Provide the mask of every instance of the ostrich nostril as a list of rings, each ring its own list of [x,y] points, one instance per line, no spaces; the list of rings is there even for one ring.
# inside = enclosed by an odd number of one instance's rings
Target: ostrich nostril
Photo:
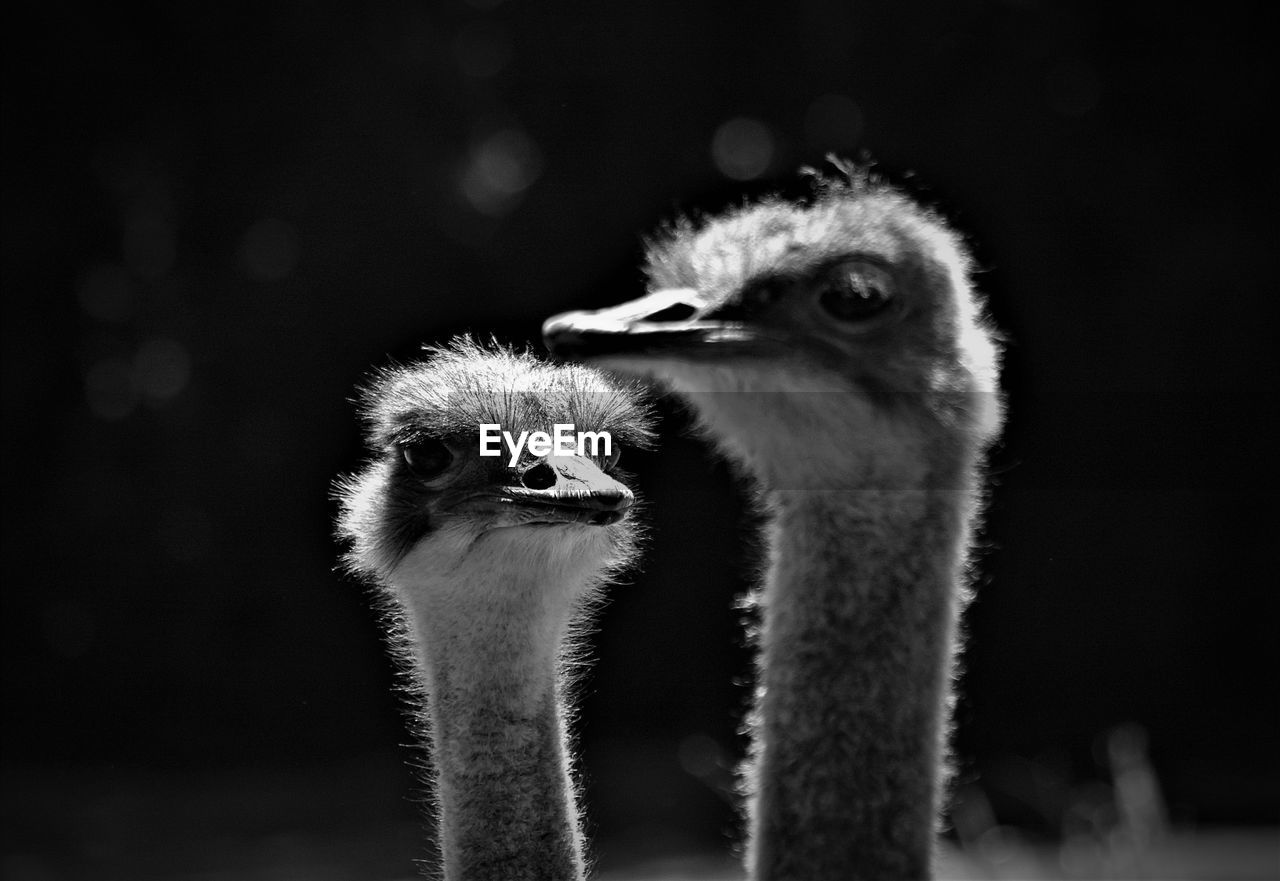
[[[532,490],[548,489],[556,484],[557,478],[555,470],[549,465],[545,463],[539,463],[532,466],[521,475],[522,486]]]
[[[689,320],[697,314],[697,309],[692,305],[681,303],[677,303],[642,318],[647,322],[681,322]]]

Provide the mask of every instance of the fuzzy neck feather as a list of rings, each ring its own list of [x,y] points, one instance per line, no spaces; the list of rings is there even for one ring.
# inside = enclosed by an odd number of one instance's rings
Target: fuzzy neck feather
[[[494,881],[513,878],[576,881],[584,876],[583,840],[567,751],[561,680],[562,656],[574,621],[607,559],[609,543],[588,527],[566,527],[557,541],[528,528],[495,530],[473,543],[475,536],[446,530],[423,541],[397,568],[389,580],[391,595],[402,605],[420,684],[424,692],[437,786],[444,877],[449,881]]]
[[[764,587],[755,595],[761,614],[758,688],[753,716],[754,752],[743,773],[750,827],[748,869],[754,881],[901,881],[929,878],[945,772],[947,726],[958,614],[967,596],[963,569],[976,502],[976,454],[984,446],[987,414],[971,407],[967,426],[939,420],[916,406],[887,407],[832,379],[807,377],[782,371],[679,367],[666,379],[692,405],[706,433],[754,476],[769,523],[766,531],[770,564]]]
[[[757,706],[757,751],[744,779],[750,793],[751,850],[748,863],[753,879],[921,879],[929,877],[942,768],[956,617],[964,595],[956,587],[962,569],[967,495],[953,490],[867,490],[832,491],[780,490],[765,494],[774,518],[768,530],[772,564],[760,600],[763,621]]]

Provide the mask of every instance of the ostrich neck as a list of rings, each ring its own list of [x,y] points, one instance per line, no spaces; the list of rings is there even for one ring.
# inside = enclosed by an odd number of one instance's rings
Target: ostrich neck
[[[972,492],[954,489],[867,490],[765,490],[773,515],[770,526],[771,566],[762,596],[761,669],[756,711],[760,730],[749,782],[754,779],[750,865],[752,879],[922,879],[930,876],[945,741],[956,614],[964,596],[959,586]]]
[[[406,596],[419,674],[424,685],[438,804],[441,854],[445,881],[493,881],[517,878],[544,881],[575,881],[584,877],[582,837],[568,757],[559,681],[560,649],[572,611],[565,588],[545,589],[526,573],[485,585],[468,585],[462,593],[490,597],[492,602],[463,609],[424,601],[422,590]],[[549,595],[563,598],[563,607],[545,602]]]

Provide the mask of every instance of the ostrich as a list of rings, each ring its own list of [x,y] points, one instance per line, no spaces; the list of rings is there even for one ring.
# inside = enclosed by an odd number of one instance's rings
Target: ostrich
[[[757,689],[749,722],[754,743],[741,777],[747,803],[747,869],[752,879],[916,879],[929,877],[946,773],[946,743],[958,614],[967,599],[966,557],[979,504],[979,460],[1003,421],[997,389],[997,348],[968,280],[969,258],[957,237],[940,218],[866,173],[845,165],[840,180],[816,176],[813,197],[800,205],[772,197],[699,225],[682,221],[648,248],[648,295],[613,308],[555,316],[544,324],[544,339],[553,354],[655,381],[685,400],[710,439],[753,478],[765,514],[769,561],[763,585],[753,597],[760,616]]]
[[[496,881],[500,879],[580,880],[584,873],[582,836],[565,739],[565,653],[572,650],[572,635],[601,580],[628,563],[634,552],[633,494],[614,471],[621,445],[643,445],[649,436],[648,416],[632,388],[619,386],[588,367],[546,364],[526,354],[490,350],[464,339],[433,349],[426,363],[385,371],[363,395],[362,406],[374,459],[362,473],[338,481],[339,534],[347,543],[346,565],[379,586],[393,637],[419,699],[434,766],[443,874],[447,881]],[[553,432],[557,422],[584,432],[610,432],[611,451],[570,455],[525,447],[514,461],[505,446],[498,457],[482,458],[478,426],[495,423],[516,438],[523,431]]]

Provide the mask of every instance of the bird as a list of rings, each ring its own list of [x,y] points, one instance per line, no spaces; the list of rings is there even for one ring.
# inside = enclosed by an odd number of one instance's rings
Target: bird
[[[553,365],[530,354],[462,337],[428,349],[424,361],[380,370],[358,397],[372,457],[360,471],[334,482],[345,567],[374,585],[394,651],[407,671],[413,706],[429,750],[443,879],[447,881],[577,880],[585,874],[585,849],[572,761],[566,737],[568,666],[581,658],[575,643],[605,581],[631,563],[637,551],[636,495],[616,467],[623,447],[648,445],[652,434],[649,414],[636,389],[582,365]],[[569,440],[548,450],[533,432],[553,433],[559,425],[597,434],[594,443],[577,447]],[[482,442],[481,426],[499,427],[521,442],[517,450]]]
[[[941,216],[859,164],[835,160],[835,173],[806,169],[810,183],[800,200],[770,195],[703,220],[677,219],[646,243],[646,294],[611,308],[557,314],[543,323],[544,342],[555,358],[583,362],[659,386],[687,404],[699,431],[749,479],[762,514],[767,561],[763,581],[749,597],[756,619],[756,685],[745,725],[752,741],[739,776],[745,806],[746,872],[753,881],[878,881],[931,878],[950,761],[948,742],[960,612],[970,597],[976,524],[985,498],[984,457],[1002,427],[1004,406],[998,384],[1001,340],[971,282],[973,263],[964,241]]]

